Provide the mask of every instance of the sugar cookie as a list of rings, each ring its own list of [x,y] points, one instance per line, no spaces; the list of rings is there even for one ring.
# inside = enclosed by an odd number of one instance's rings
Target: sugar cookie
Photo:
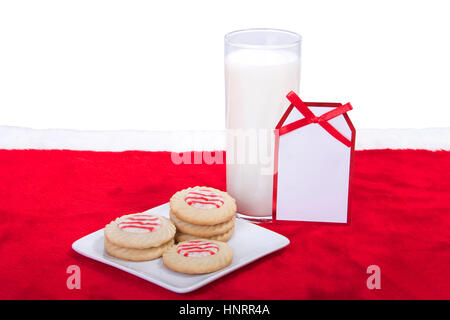
[[[119,247],[123,247],[133,249],[144,249],[153,247],[157,247],[167,242],[173,238],[176,230],[175,227],[171,221],[158,215],[144,212],[135,214],[126,215],[119,218],[105,226],[104,231],[105,238],[111,243]]]
[[[198,187],[184,189],[175,193],[170,200],[170,208],[172,213],[179,219],[186,222],[197,225],[215,225],[223,223],[230,220],[236,214],[236,201],[225,192],[213,188],[196,186]]]
[[[213,240],[225,242],[229,240],[232,236],[234,232],[234,226],[232,226],[229,230],[222,234],[216,235],[209,237],[202,237],[209,240]],[[191,240],[197,239],[200,237],[189,234],[178,232],[175,235],[175,239],[177,242],[181,242]]]
[[[196,239],[198,240],[193,240],[182,242],[177,245],[172,247],[163,254],[163,263],[169,268],[180,273],[195,274],[200,274],[213,272],[222,269],[231,264],[233,257],[233,253],[231,247],[226,243],[218,241],[203,239]]]
[[[213,225],[206,225],[208,226],[192,224],[184,221],[178,218],[174,213],[170,212],[170,218],[176,227],[178,232],[188,234],[199,237],[204,237],[209,238],[213,236],[222,234],[230,230],[234,226],[235,220],[234,216],[229,220],[219,224]]]
[[[167,250],[174,245],[174,239],[170,240],[160,246],[143,249],[135,249],[120,247],[113,244],[105,237],[104,241],[104,245],[105,251],[110,255],[122,259],[134,261],[143,261],[152,260],[158,258]]]

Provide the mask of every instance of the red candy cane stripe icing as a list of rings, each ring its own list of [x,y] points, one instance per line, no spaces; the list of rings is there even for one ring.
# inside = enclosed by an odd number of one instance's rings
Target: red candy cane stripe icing
[[[205,209],[219,208],[224,204],[224,200],[222,196],[210,190],[204,189],[199,189],[197,190],[193,190],[188,193],[185,198],[186,203],[191,206],[198,208]]]
[[[136,214],[138,215],[133,215],[125,218],[118,223],[119,228],[125,231],[132,232],[140,233],[147,232],[151,232],[157,229],[161,226],[161,222],[159,218],[155,216],[148,214]]]
[[[202,257],[209,256],[213,255],[219,251],[219,247],[215,243],[199,240],[193,240],[182,244],[178,246],[177,253],[182,255],[186,257]]]

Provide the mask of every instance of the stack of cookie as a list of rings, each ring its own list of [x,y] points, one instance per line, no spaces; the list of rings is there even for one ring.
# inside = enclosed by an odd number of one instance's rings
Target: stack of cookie
[[[177,230],[175,237],[177,242],[199,239],[199,238],[220,241],[228,241],[233,234],[235,222],[236,204],[235,200],[225,192],[213,188],[205,187],[195,187],[182,190],[174,194],[170,200],[170,218],[175,225]]]
[[[175,227],[170,220],[155,214],[150,214],[145,212],[143,213],[131,214],[120,217],[106,225],[104,229],[104,246],[107,253],[115,257],[127,260],[138,261],[152,260],[160,257],[167,250],[171,248],[174,244]]]

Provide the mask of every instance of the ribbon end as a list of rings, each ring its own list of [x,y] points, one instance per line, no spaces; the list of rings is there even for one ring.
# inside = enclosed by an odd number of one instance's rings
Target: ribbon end
[[[294,91],[290,91],[286,96],[287,99],[291,102],[295,101],[295,100],[300,98],[298,96]]]
[[[351,104],[350,103],[346,103],[343,107],[344,107],[346,111],[345,112],[352,110],[353,110],[353,108]]]

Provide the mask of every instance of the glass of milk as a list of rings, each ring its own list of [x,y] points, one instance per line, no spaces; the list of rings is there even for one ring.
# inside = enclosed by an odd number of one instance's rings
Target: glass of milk
[[[292,90],[298,93],[300,76],[301,36],[293,32],[273,29],[249,29],[231,32],[225,35],[225,78],[226,100],[227,156],[226,176],[227,182],[227,192],[237,200],[237,209],[241,217],[256,221],[266,221],[271,219],[272,213],[273,183],[273,165],[274,129],[289,104],[285,97],[288,92]]]

